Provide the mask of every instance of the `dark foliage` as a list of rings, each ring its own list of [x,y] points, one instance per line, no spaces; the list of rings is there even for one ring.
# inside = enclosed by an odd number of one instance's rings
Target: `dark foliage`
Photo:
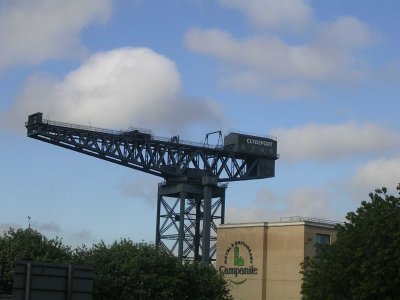
[[[62,240],[58,238],[54,239],[48,239],[36,231],[29,228],[25,230],[19,229],[15,230],[11,228],[0,237],[0,294],[11,294],[12,286],[14,264],[16,260],[31,260],[45,262],[66,263],[70,261],[72,257],[72,253],[70,247],[63,245]]]
[[[225,282],[213,267],[195,263],[181,263],[177,258],[157,249],[152,245],[141,243],[136,244],[129,240],[124,239],[109,246],[102,242],[89,249],[83,248],[76,250],[75,262],[88,264],[93,266],[95,270],[95,299],[102,300],[125,299],[230,299],[228,288]]]
[[[400,299],[400,197],[387,194],[387,188],[381,188],[370,194],[370,201],[363,201],[358,209],[347,214],[345,224],[338,227],[337,241],[325,249],[318,258],[307,258],[302,265],[302,271],[304,278],[302,289],[302,293],[305,299]]]
[[[215,269],[211,266],[195,263],[182,263],[177,258],[157,249],[153,245],[144,243],[134,243],[129,240],[123,239],[108,246],[103,242],[94,245],[90,248],[83,246],[72,251],[68,246],[64,246],[61,239],[48,239],[33,229],[19,230],[11,229],[0,237],[0,294],[11,294],[14,264],[16,260],[28,260],[44,262],[83,264],[92,266],[95,272],[94,289],[94,299],[100,300],[158,299],[211,299],[220,300],[231,299],[227,284]]]

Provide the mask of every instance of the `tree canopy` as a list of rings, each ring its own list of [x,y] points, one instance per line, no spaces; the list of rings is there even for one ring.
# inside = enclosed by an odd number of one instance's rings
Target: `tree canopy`
[[[29,228],[24,230],[20,229],[16,230],[11,228],[6,232],[4,232],[0,239],[0,294],[10,294],[12,287],[14,264],[16,260],[28,260],[46,262],[68,263],[72,258],[72,252],[70,247],[63,245],[62,240],[58,238],[52,239],[47,238],[35,230]]]
[[[183,263],[173,256],[151,244],[141,243],[135,243],[130,240],[124,239],[114,242],[110,245],[101,242],[89,248],[85,246],[72,250],[69,246],[64,246],[61,239],[48,239],[33,229],[19,230],[11,229],[0,237],[0,294],[10,294],[12,289],[12,279],[15,260],[29,260],[47,262],[82,264],[92,266],[94,270],[94,298],[99,300],[128,299],[211,299],[220,300],[231,299],[228,286],[222,277],[213,267],[197,263]]]
[[[349,212],[346,217],[346,222],[342,225],[338,225],[337,241],[319,252],[320,256],[313,258],[307,258],[302,265],[303,280],[302,293],[305,299],[400,299],[400,198],[393,195],[388,195],[385,187],[370,194],[370,200],[362,202],[360,207],[354,212]]]
[[[230,299],[228,287],[226,283],[214,268],[196,263],[182,263],[175,257],[166,253],[160,249],[156,249],[153,244],[139,243],[134,243],[130,240],[123,239],[110,245],[101,242],[88,249],[84,247],[76,250],[75,262],[88,264],[93,266],[95,271],[95,299],[101,300],[118,299],[215,299]]]

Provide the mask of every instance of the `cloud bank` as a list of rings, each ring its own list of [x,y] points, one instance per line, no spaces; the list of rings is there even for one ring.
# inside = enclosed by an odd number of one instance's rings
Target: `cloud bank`
[[[295,216],[310,217],[337,220],[340,218],[334,211],[331,206],[329,199],[329,194],[327,191],[316,188],[305,187],[288,190],[286,194],[278,195],[267,189],[261,189],[249,208],[243,209],[244,208],[239,209],[235,207],[228,208],[226,213],[227,219],[227,223],[232,222],[251,222],[280,221],[280,218],[291,217]]]
[[[70,72],[59,81],[42,74],[32,76],[10,110],[4,114],[9,125],[21,126],[29,114],[39,111],[43,112],[49,119],[87,125],[89,121],[94,126],[115,129],[125,129],[131,126],[135,126],[147,128],[166,129],[173,132],[196,123],[218,122],[223,119],[221,110],[215,102],[205,99],[197,99],[185,96],[182,90],[180,78],[174,62],[148,48],[137,48],[127,47],[106,52],[102,52],[91,55],[79,68]]]
[[[231,0],[221,0],[222,5],[237,9],[251,21],[263,29],[245,38],[236,38],[229,32],[216,28],[206,29],[192,28],[186,33],[185,40],[186,46],[192,51],[215,58],[221,62],[221,67],[219,82],[227,87],[242,91],[262,93],[277,98],[286,98],[314,95],[317,85],[327,85],[338,84],[347,85],[358,82],[368,76],[368,71],[358,53],[373,43],[375,36],[374,32],[365,24],[353,16],[340,16],[330,22],[321,23],[312,18],[312,9],[308,1],[298,0],[272,1],[251,0],[247,1]],[[304,32],[300,38],[288,38],[287,34],[282,34],[279,30],[286,30],[293,35],[297,35],[299,30]]]
[[[61,0],[13,0],[13,1],[0,1],[0,70],[18,64],[36,64],[48,59],[69,58],[73,58],[82,57],[86,51],[80,40],[79,35],[82,29],[94,23],[105,22],[111,15],[111,0],[71,0],[67,1]]]
[[[400,182],[400,157],[395,157],[393,158],[381,158],[372,160],[361,166],[356,170],[351,182],[355,190],[361,194],[365,194],[371,192],[376,188],[387,187],[392,194],[397,194],[396,189],[397,186]]]
[[[272,130],[272,134],[278,137],[278,149],[282,160],[294,162],[307,160],[328,161],[333,161],[366,154],[377,154],[396,149],[400,144],[400,132],[373,124],[361,124],[354,122],[343,123],[330,125],[326,124],[309,124],[298,127],[290,128],[283,128]]]
[[[152,177],[148,176],[138,176],[135,178],[130,178],[126,181],[122,183],[119,187],[121,193],[131,199],[131,198],[143,200],[150,206],[152,207],[156,206],[157,200],[157,188],[156,190],[157,185],[160,181],[160,178],[153,176]]]
[[[272,0],[249,0],[245,1],[239,0],[220,0],[219,2],[224,6],[228,8],[236,9],[243,13],[251,23],[258,27],[273,30],[280,30],[284,29],[297,31],[306,28],[309,24],[312,14],[312,10],[307,1],[301,0],[282,0],[278,1]]]

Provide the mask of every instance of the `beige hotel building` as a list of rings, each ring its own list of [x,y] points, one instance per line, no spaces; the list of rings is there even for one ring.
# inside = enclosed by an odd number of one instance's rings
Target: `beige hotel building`
[[[335,223],[316,219],[297,217],[291,217],[278,222],[268,222],[223,224],[218,227],[217,241],[218,247],[216,261],[216,267],[224,276],[231,288],[231,293],[235,300],[267,300],[302,299],[300,294],[302,279],[300,263],[307,257],[316,256],[316,244],[329,244],[335,241],[336,237]]]

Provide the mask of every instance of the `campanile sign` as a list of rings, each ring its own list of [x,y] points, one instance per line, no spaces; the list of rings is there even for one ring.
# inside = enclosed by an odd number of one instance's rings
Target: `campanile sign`
[[[241,240],[232,242],[225,252],[224,257],[223,264],[219,268],[219,272],[223,275],[234,275],[234,277],[232,276],[227,277],[226,279],[234,284],[238,285],[242,284],[246,282],[249,276],[258,274],[258,268],[253,265],[254,261],[253,254],[252,250],[248,244]]]
[[[224,278],[229,285],[230,291],[235,300],[265,300],[265,269],[264,264],[266,260],[264,249],[266,245],[264,223],[250,223],[248,224],[226,224],[222,225],[218,228],[217,243],[217,252],[216,267],[219,272]]]

